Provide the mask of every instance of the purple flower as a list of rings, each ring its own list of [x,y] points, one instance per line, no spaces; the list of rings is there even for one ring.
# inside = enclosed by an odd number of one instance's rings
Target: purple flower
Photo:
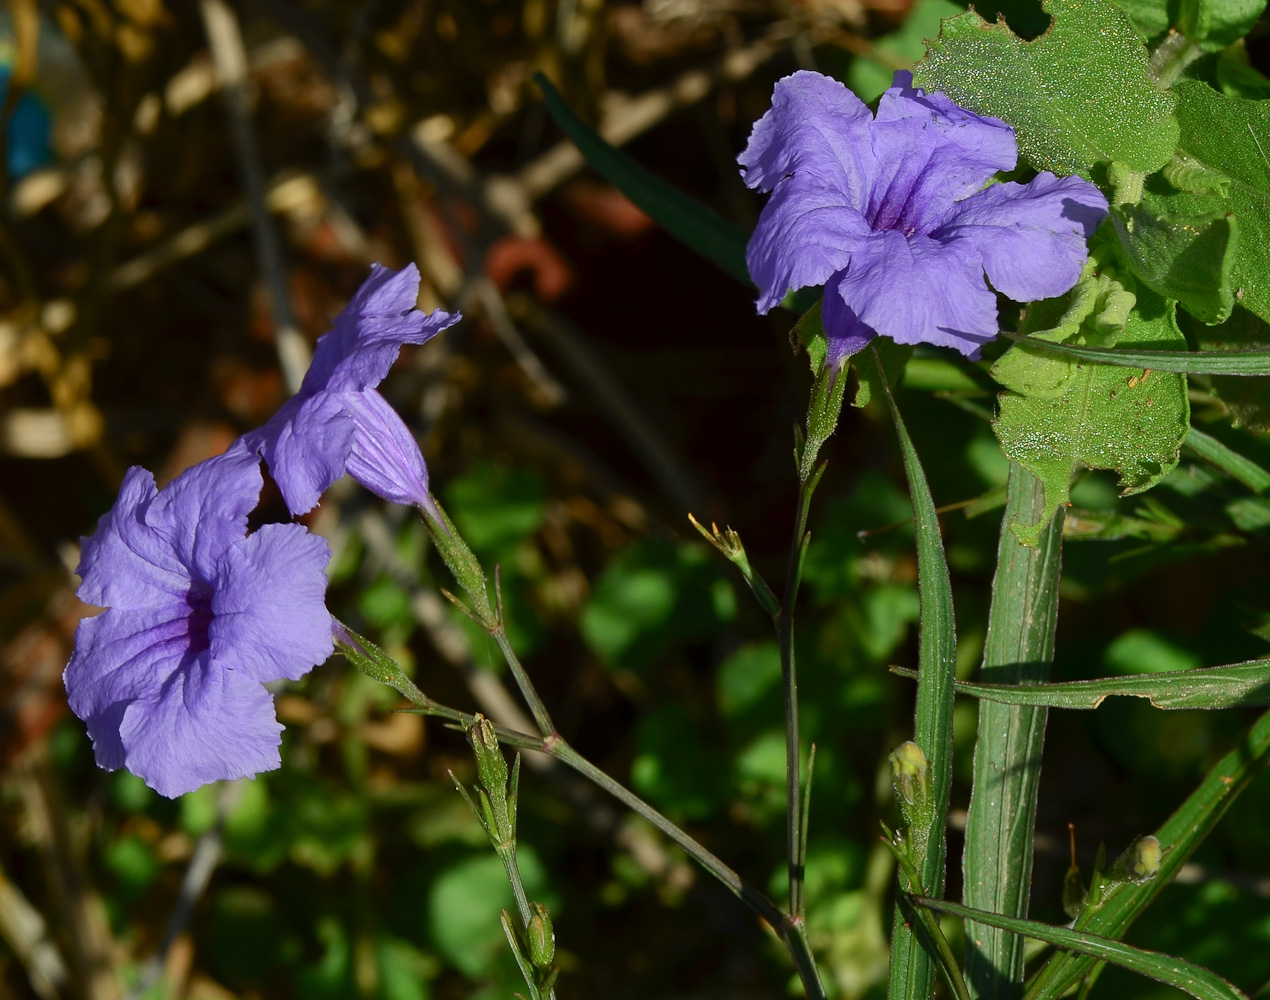
[[[281,728],[264,682],[299,678],[332,653],[332,620],[324,604],[329,547],[299,525],[269,524],[247,535],[247,514],[258,502],[262,481],[258,458],[242,451],[213,458],[191,468],[159,492],[149,471],[135,466],[128,471],[115,506],[100,519],[96,534],[82,543],[80,599],[109,610],[79,622],[73,655],[63,675],[71,708],[87,725],[98,765],[109,770],[125,767],[166,797],[174,797],[213,780],[242,777],[278,767]]]
[[[830,344],[830,362],[838,363],[879,333],[905,344],[921,342],[951,347],[972,358],[998,333],[996,299],[984,280],[984,271],[996,290],[1022,302],[1057,296],[1076,284],[1087,255],[1086,241],[1107,213],[1107,201],[1094,185],[1080,178],[1041,173],[1027,184],[1001,183],[984,187],[996,172],[1014,168],[1018,153],[1012,129],[1002,121],[963,110],[941,93],[914,89],[909,72],[896,72],[893,87],[882,95],[876,116],[841,82],[804,70],[777,82],[772,107],[756,124],[740,161],[747,186],[772,193],[748,246],[747,265],[760,291],[758,311],[766,313],[792,289],[825,284],[821,319]]]
[[[237,446],[264,456],[291,512],[298,515],[314,508],[324,490],[346,472],[375,494],[397,503],[431,508],[427,471],[416,439],[376,388],[391,368],[403,343],[421,344],[461,319],[460,313],[422,313],[416,306],[420,274],[413,263],[398,273],[375,264],[370,275],[335,321],[334,329],[319,339],[312,363],[297,394],[287,401],[266,425],[243,436]]]

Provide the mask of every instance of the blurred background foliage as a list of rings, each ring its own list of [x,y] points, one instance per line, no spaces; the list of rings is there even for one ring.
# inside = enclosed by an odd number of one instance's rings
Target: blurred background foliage
[[[754,882],[783,890],[783,745],[777,652],[764,617],[687,524],[687,512],[737,528],[761,572],[780,581],[793,511],[792,425],[801,417],[810,377],[788,346],[789,315],[755,316],[750,293],[680,247],[585,167],[545,114],[530,74],[544,70],[580,112],[652,170],[747,225],[759,210],[733,165],[777,78],[802,65],[834,73],[872,99],[958,6],[946,0],[473,0],[255,0],[236,9],[245,80],[243,105],[257,148],[238,150],[205,26],[220,0],[10,0],[4,16],[0,270],[0,998],[508,997],[519,981],[496,917],[512,900],[499,864],[448,777],[474,778],[463,737],[397,709],[398,697],[334,661],[276,692],[285,733],[281,771],[167,802],[130,775],[96,770],[82,725],[68,715],[60,679],[81,607],[73,597],[77,540],[111,504],[124,468],[143,463],[166,479],[263,421],[285,396],[274,331],[319,335],[375,262],[421,264],[424,308],[462,307],[466,321],[400,362],[384,391],[422,437],[435,489],[482,560],[500,565],[512,639],[572,745],[656,804]],[[885,754],[910,734],[912,688],[885,668],[913,664],[917,603],[910,513],[889,421],[877,404],[845,415],[816,504],[799,629],[805,735],[818,744],[807,882],[813,944],[835,997],[882,995],[891,873],[876,822],[890,813]],[[528,758],[522,783],[521,864],[530,892],[555,914],[562,997],[775,996],[792,982],[779,948],[752,916],[656,832],[562,769]],[[1121,500],[1110,478],[1091,474],[1073,492],[1055,675],[1063,679],[1221,663],[1263,654],[1270,634],[1269,505],[1209,469],[1186,460],[1157,492]],[[1069,821],[1083,861],[1155,827],[1244,728],[1242,714],[1161,713],[1136,701],[1052,717],[1041,795],[1033,914],[1058,922]],[[496,650],[437,594],[448,583],[417,521],[342,483],[306,521],[333,541],[331,610],[395,654],[432,698],[516,725],[523,716],[504,685]],[[1006,468],[988,423],[994,401],[985,370],[920,350],[899,396],[941,505],[961,629],[959,669],[968,676],[980,658]],[[1214,966],[1248,990],[1270,979],[1269,782],[1261,777],[1131,938]],[[1192,380],[1198,422],[1267,465],[1268,442],[1237,430],[1203,378]],[[965,807],[976,712],[960,703],[954,825]],[[1163,997],[1167,989],[1106,974],[1097,995]],[[1023,35],[1045,29],[1039,5],[1018,1],[1004,12]],[[273,270],[251,227],[276,232]],[[267,491],[261,520],[286,517],[276,493]],[[1248,56],[1264,70],[1267,49],[1255,39]]]

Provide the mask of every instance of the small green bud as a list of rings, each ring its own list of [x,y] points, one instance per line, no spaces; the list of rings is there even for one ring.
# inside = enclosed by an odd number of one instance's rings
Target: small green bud
[[[814,473],[816,460],[821,447],[836,429],[841,412],[848,377],[845,362],[832,363],[826,358],[815,378],[807,418],[806,439],[802,446],[799,458],[799,474],[802,481],[807,482]]]
[[[431,503],[418,508],[435,546],[449,569],[472,603],[471,613],[484,628],[491,631],[499,627],[499,619],[489,600],[484,572],[478,560],[445,512],[431,497]]]
[[[544,969],[550,966],[554,958],[555,950],[555,936],[550,914],[546,907],[536,902],[530,902],[532,915],[526,930],[526,935],[531,961],[538,969]]]
[[[515,831],[513,816],[508,803],[508,768],[493,725],[489,720],[478,714],[465,732],[475,755],[478,777],[488,800],[482,795],[482,810],[485,814],[485,821],[496,844],[509,844],[514,841]]]

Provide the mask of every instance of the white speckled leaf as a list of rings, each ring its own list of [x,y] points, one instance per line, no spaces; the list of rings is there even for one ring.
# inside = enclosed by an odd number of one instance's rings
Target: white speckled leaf
[[[973,11],[944,21],[941,32],[913,73],[919,86],[941,90],[966,109],[1001,118],[1016,130],[1020,152],[1034,168],[1062,174],[1087,173],[1094,164],[1116,161],[1135,171],[1150,173],[1163,167],[1172,157],[1179,138],[1172,93],[1158,91],[1147,76],[1148,53],[1128,16],[1108,0],[1048,0],[1043,7],[1054,19],[1047,33],[1032,41],[1022,41],[1001,21],[991,26]]]
[[[1180,447],[1190,426],[1186,376],[1078,362],[1058,397],[1025,396],[1015,392],[1002,392],[994,428],[1006,456],[1025,467],[1045,483],[1046,516],[1036,524],[1013,523],[1012,528],[1023,543],[1035,546],[1042,528],[1059,506],[1067,503],[1071,475],[1080,467],[1117,470],[1125,495],[1142,492],[1155,485],[1176,466]],[[1185,349],[1186,343],[1176,324],[1173,304],[1142,288],[1119,340],[1119,345],[1158,349]]]

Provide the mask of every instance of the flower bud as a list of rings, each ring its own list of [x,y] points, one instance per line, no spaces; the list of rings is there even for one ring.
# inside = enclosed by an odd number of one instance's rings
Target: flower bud
[[[493,726],[489,720],[478,714],[465,732],[474,752],[479,780],[488,798],[489,807],[486,822],[496,843],[509,844],[514,841],[515,828],[508,802],[508,767]],[[482,807],[486,800],[483,796]]]
[[[531,901],[530,906],[533,912],[525,932],[532,964],[540,969],[548,968],[554,959],[555,949],[554,929],[549,912],[544,905]]]
[[[893,785],[902,810],[907,806],[915,806],[926,803],[929,798],[929,770],[928,763],[921,748],[914,741],[908,741],[898,747],[890,756]]]

